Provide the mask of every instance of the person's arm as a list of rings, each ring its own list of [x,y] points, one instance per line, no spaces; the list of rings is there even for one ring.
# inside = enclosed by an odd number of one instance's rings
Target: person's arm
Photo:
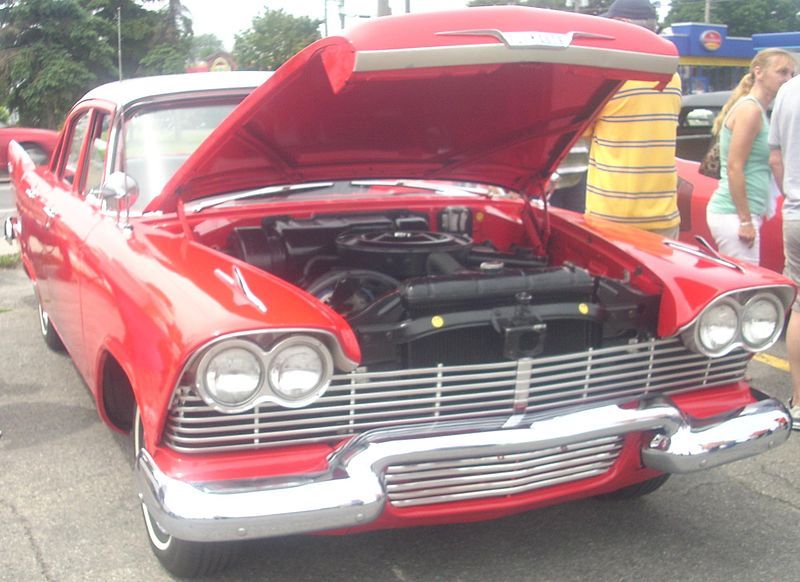
[[[784,169],[782,157],[782,152],[779,146],[772,146],[770,150],[769,164],[776,182],[781,192],[783,192],[783,187]]]
[[[731,130],[731,139],[727,161],[727,167],[730,193],[738,215],[740,223],[738,234],[739,239],[751,246],[755,240],[756,232],[748,204],[744,171],[745,166],[753,145],[762,125],[761,110],[754,102],[744,102],[739,105],[729,121]]]

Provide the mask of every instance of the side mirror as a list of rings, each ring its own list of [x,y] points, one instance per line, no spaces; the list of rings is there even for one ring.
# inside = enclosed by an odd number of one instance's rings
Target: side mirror
[[[139,188],[137,182],[131,177],[123,172],[118,171],[111,174],[108,178],[101,186],[99,190],[98,195],[105,209],[112,212],[116,212],[118,224],[123,227],[128,227],[128,219],[131,207],[139,197]]]
[[[102,185],[99,192],[99,196],[103,201],[108,202],[114,200],[118,201],[127,197],[133,200],[138,199],[139,191],[138,185],[134,179],[123,172],[118,171],[111,174],[108,178]]]

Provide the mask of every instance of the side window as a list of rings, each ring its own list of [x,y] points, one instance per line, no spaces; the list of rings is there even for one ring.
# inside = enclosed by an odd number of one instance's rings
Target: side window
[[[84,185],[83,192],[86,193],[99,190],[104,177],[105,159],[108,147],[110,128],[110,116],[102,112],[98,112],[94,123],[87,154],[87,163],[86,180]]]
[[[77,173],[81,149],[88,127],[90,119],[89,111],[85,111],[74,123],[67,147],[67,158],[62,173],[62,178],[73,185]]]

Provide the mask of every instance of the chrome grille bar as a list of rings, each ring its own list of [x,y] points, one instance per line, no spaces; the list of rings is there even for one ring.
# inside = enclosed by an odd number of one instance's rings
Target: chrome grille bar
[[[388,466],[385,476],[387,493],[390,501],[396,507],[407,507],[520,493],[559,483],[567,482],[601,474],[608,470],[619,455],[622,445],[622,437],[610,437],[563,447],[558,447],[531,452],[474,459],[460,459],[416,465]]]
[[[239,414],[223,414],[211,409],[189,385],[180,387],[174,396],[165,431],[165,442],[173,449],[186,452],[239,450],[320,442],[332,443],[370,429],[511,415],[602,401],[609,402],[632,400],[653,393],[672,393],[733,382],[742,379],[750,356],[740,349],[724,357],[711,359],[687,350],[678,339],[666,339],[554,356],[493,363],[452,366],[443,365],[407,370],[372,371],[360,369],[350,373],[335,375],[328,390],[317,402],[303,409],[287,409],[268,403]]]

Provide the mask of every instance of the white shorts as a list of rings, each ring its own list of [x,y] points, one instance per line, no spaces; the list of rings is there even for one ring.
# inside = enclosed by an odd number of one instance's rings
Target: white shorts
[[[762,222],[762,217],[752,216],[752,221],[756,232],[756,236],[752,246],[749,246],[738,237],[740,222],[737,214],[718,214],[707,211],[707,223],[719,252],[738,260],[758,265],[760,261],[760,229]]]

